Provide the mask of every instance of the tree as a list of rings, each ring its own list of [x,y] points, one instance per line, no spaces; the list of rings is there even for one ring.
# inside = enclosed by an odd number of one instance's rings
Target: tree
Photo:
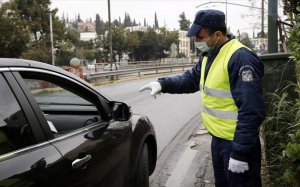
[[[170,33],[169,31],[166,37],[166,43],[167,41],[166,46],[166,50],[170,50],[170,48],[173,43],[177,46],[178,52],[179,50],[179,35],[178,31],[171,31]]]
[[[105,30],[105,25],[104,21],[100,18],[99,14],[96,14],[96,31],[97,35],[99,35],[104,34]]]
[[[6,2],[8,3],[3,3],[1,7],[0,8],[0,26],[1,24],[0,31],[0,56],[2,57],[19,58],[20,56],[26,48],[26,47],[30,40],[30,30],[27,28],[28,22],[20,16],[20,12],[16,9],[16,4],[14,3]]]
[[[112,42],[113,50],[118,56],[118,62],[123,56],[124,51],[125,53],[125,32],[123,28],[119,27],[116,27],[112,28]]]
[[[126,51],[129,52],[129,56],[132,58],[134,58],[134,52],[139,46],[141,42],[139,38],[138,32],[129,32],[129,30],[126,34]]]
[[[67,14],[66,22],[69,23],[69,15]]]
[[[147,25],[146,19],[144,17],[144,27],[148,26]]]
[[[133,22],[133,26],[137,26],[138,25],[135,20],[134,18]]]
[[[83,21],[80,16],[80,14],[78,14],[77,18],[77,22],[83,22]]]
[[[76,56],[76,52],[74,51],[61,51],[57,56],[56,54],[55,63],[58,66],[69,66],[70,64],[70,60]]]
[[[115,19],[112,24],[117,27],[121,26],[120,25],[119,21],[116,19]]]
[[[130,18],[129,14],[125,12],[124,25],[124,27],[128,27],[132,26],[131,18]]]
[[[159,33],[158,31],[158,34],[154,28],[150,28],[145,32],[141,32],[141,31],[129,33],[127,33],[127,38],[126,43],[128,51],[129,52],[130,52],[129,56],[137,60],[153,60],[167,57],[171,46],[174,42],[177,46],[179,43],[179,36],[177,31],[170,32],[165,29],[167,28],[161,28]]]
[[[251,41],[249,37],[249,34],[244,32],[244,33],[241,34],[241,37],[240,42],[246,46],[247,47],[251,49],[255,48],[254,47],[254,45]]]
[[[63,11],[62,18],[62,20],[65,24],[66,21],[65,16]]]
[[[157,16],[155,11],[154,27],[156,29],[160,28],[159,27]]]
[[[119,62],[122,57],[124,52],[126,52],[126,47],[125,30],[121,27],[113,27],[112,30],[112,41],[113,53],[113,57],[114,61],[116,59],[116,55],[118,55],[118,61],[119,59]],[[109,42],[108,34],[104,34],[106,35],[98,36],[96,43],[96,47],[101,49],[102,51],[103,56],[102,57],[106,60],[108,60],[109,50]]]
[[[180,20],[179,18],[179,22],[180,30],[184,30],[185,31],[189,30],[190,24],[191,22],[188,20],[187,20],[184,12],[182,12],[179,16]]]
[[[32,0],[28,1],[16,0],[11,0],[8,2],[1,4],[0,9],[0,24],[6,27],[0,27],[0,56],[5,57],[23,58],[37,60],[48,63],[52,62],[50,52],[51,52],[50,31],[49,17],[50,13],[50,1],[46,0]],[[63,55],[68,52],[72,52],[79,40],[79,35],[73,29],[66,29],[64,22],[55,15],[58,10],[52,10],[54,48],[58,56]]]
[[[178,46],[179,44],[179,35],[177,31],[172,31],[170,32],[165,29],[167,28],[161,28],[160,31],[161,31],[159,35],[158,33],[159,43],[158,55],[157,58],[164,58],[168,57],[169,54],[168,53],[170,50],[170,48],[173,43]]]
[[[162,53],[160,45],[161,39],[158,35],[153,28],[149,28],[147,32],[139,32],[141,42],[139,46],[135,51],[134,55],[136,60],[152,60],[160,58],[161,53]]]
[[[19,0],[12,0],[11,2],[15,3],[17,7],[17,8],[20,12],[20,16],[21,15],[28,21],[28,25],[37,42],[38,38],[39,33],[42,34],[48,32],[49,34],[49,24],[50,0],[33,0],[29,1]],[[57,10],[53,10],[53,14],[55,14]]]
[[[100,33],[101,29],[101,22],[99,14],[96,14],[96,31],[97,35],[100,35],[101,31]]]
[[[288,16],[290,23],[293,26],[289,29],[288,34],[289,32],[289,37],[287,37],[287,46],[289,53],[290,51],[297,64],[298,67],[300,63],[300,40],[299,36],[300,30],[300,14],[296,11],[300,11],[300,4],[299,0],[282,0],[284,7],[284,14]]]
[[[46,47],[43,45],[39,44],[32,47],[23,53],[21,57],[25,59],[35,60],[38,61],[46,63],[51,64],[51,56],[47,47]]]

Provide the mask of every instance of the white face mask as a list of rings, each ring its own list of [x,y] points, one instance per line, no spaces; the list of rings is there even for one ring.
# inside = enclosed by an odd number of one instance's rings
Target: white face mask
[[[202,52],[206,52],[210,50],[210,49],[214,49],[216,45],[219,40],[218,38],[217,40],[214,45],[215,46],[209,47],[205,41],[199,42],[194,42],[195,46],[195,48],[196,48],[202,51]],[[213,35],[209,36],[210,37]]]
[[[201,51],[206,52],[210,50],[210,48],[205,41],[201,41],[203,42],[194,42],[195,46],[195,48],[199,49]]]

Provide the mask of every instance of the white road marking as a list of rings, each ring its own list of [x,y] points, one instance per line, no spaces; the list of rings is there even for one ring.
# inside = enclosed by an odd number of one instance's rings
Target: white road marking
[[[165,185],[167,187],[180,187],[181,183],[183,182],[184,178],[190,167],[194,158],[196,155],[198,151],[197,150],[193,150],[191,149],[191,145],[195,145],[195,143],[194,141],[191,141],[187,142],[188,146],[185,150],[183,154],[177,163],[176,167],[175,168],[168,179]]]

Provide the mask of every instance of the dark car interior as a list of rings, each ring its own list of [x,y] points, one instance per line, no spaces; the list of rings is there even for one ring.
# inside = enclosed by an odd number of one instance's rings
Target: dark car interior
[[[54,126],[58,133],[64,133],[75,130],[80,128],[85,127],[96,122],[100,121],[100,116],[97,110],[94,106],[80,106],[72,105],[72,107],[68,106],[56,105],[47,106],[43,104],[39,104],[49,124],[50,121]],[[51,129],[53,133],[56,133],[56,132]]]
[[[44,74],[32,73],[25,72],[21,74],[28,87],[32,93],[44,115],[53,134],[56,136],[70,132],[87,126],[97,122],[103,121],[103,115],[105,115],[104,109],[102,108],[98,97],[95,95],[80,88],[80,86],[70,81],[67,81],[63,79],[58,80],[59,77],[53,76],[52,78],[51,75],[46,77]],[[33,86],[38,85],[38,89]]]

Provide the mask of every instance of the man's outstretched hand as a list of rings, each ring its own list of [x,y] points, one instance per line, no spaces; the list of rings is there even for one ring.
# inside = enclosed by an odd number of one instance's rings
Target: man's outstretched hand
[[[150,82],[150,83],[142,87],[139,91],[140,92],[144,91],[145,90],[151,90],[150,95],[154,96],[155,99],[156,97],[157,96],[155,95],[160,94],[162,88],[159,82],[155,81],[154,82]]]

